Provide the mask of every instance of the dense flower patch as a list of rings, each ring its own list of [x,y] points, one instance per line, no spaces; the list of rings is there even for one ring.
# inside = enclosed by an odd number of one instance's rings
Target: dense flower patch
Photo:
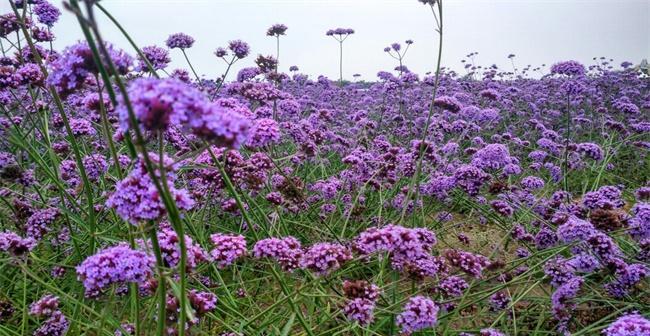
[[[278,71],[278,56],[257,56],[254,67],[243,68],[233,79],[227,77],[232,64],[249,56],[251,46],[237,39],[213,53],[228,66],[216,80],[199,78],[190,62],[189,69],[169,69],[170,60],[194,46],[194,38],[182,32],[136,51],[122,50],[91,32],[89,38],[57,52],[48,46],[60,12],[46,0],[12,2],[14,11],[0,16],[0,36],[17,49],[0,56],[0,268],[0,322],[10,330],[25,330],[36,335],[93,334],[138,335],[376,334],[533,335],[537,332],[555,334],[649,335],[648,294],[650,255],[650,79],[629,64],[596,59],[592,66],[566,60],[545,68],[504,69],[467,65],[464,75],[444,68],[424,75],[411,72],[405,64],[408,49],[417,47],[413,40],[391,44],[383,50],[400,63],[393,71],[380,71],[374,81],[332,81],[323,76],[313,79],[291,66],[289,75]],[[342,44],[355,30],[337,27],[325,33]],[[265,34],[279,40],[289,28],[275,23]],[[440,1],[420,1],[440,15]],[[84,28],[94,25],[90,16],[81,19]]]

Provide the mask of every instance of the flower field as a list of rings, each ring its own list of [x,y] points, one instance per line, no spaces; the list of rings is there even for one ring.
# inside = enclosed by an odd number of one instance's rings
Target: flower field
[[[135,41],[122,29],[131,45],[119,47],[104,39],[97,17],[106,17],[121,30],[120,22],[98,2],[72,0],[63,7],[75,15],[85,39],[57,51],[51,43],[62,11],[46,0],[8,0],[10,10],[0,17],[0,335],[210,335],[233,336],[272,335],[575,335],[650,336],[650,79],[645,68],[598,57],[590,65],[566,59],[547,65],[508,69],[475,65],[473,52],[466,56],[464,72],[456,72],[444,64],[444,8],[442,0],[422,0],[404,3],[432,13],[430,30],[435,31],[437,55],[431,55],[431,72],[417,74],[404,64],[415,41],[389,44],[383,52],[394,60],[395,68],[379,72],[372,81],[343,78],[345,47],[356,38],[354,28],[334,28],[323,33],[338,52],[339,79],[309,76],[293,65],[288,73],[279,71],[281,40],[292,31],[282,23],[271,26],[265,34],[278,43],[274,55],[254,55],[247,41],[233,40],[214,51],[215,61],[225,65],[222,74],[209,79],[198,75],[187,52],[196,42],[190,34],[172,33],[166,41]],[[170,68],[172,58],[186,61],[184,68]],[[245,59],[255,65],[233,71]]]

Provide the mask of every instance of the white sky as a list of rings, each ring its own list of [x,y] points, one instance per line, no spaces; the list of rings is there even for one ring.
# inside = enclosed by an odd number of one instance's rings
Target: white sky
[[[436,45],[431,11],[416,0],[103,0],[102,4],[117,18],[141,47],[153,44],[163,46],[168,34],[183,31],[197,39],[194,47],[187,51],[198,73],[214,78],[225,70],[225,65],[211,53],[218,47],[225,46],[230,39],[242,39],[252,46],[252,56],[237,64],[236,71],[243,66],[251,66],[257,53],[275,55],[275,39],[265,35],[266,29],[274,23],[284,23],[290,28],[281,39],[280,68],[286,71],[290,65],[298,65],[301,71],[313,76],[323,74],[333,79],[338,78],[338,44],[330,37],[324,36],[327,29],[341,27],[355,29],[356,33],[344,43],[344,77],[349,78],[355,73],[363,74],[363,78],[373,80],[378,70],[391,70],[396,62],[382,51],[391,43],[411,39],[415,41],[406,57],[405,63],[411,70],[421,74],[432,69],[435,63]],[[444,36],[443,65],[463,72],[460,59],[470,52],[478,51],[477,63],[484,65],[496,64],[505,69],[512,69],[507,55],[514,52],[517,67],[574,59],[590,65],[594,56],[613,58],[617,65],[622,61],[637,63],[650,56],[650,0],[464,0],[444,0]],[[82,37],[77,21],[66,11],[55,28],[57,48],[71,44]],[[104,38],[134,54],[117,29],[98,12]],[[172,50],[173,67],[187,67],[179,50]],[[9,11],[6,0],[0,0],[2,13]],[[53,0],[58,6],[61,0]]]

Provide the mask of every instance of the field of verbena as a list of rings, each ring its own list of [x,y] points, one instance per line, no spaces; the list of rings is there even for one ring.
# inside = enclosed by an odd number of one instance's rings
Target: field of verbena
[[[650,246],[650,80],[636,68],[600,60],[586,66],[574,61],[558,62],[549,69],[538,68],[541,79],[492,67],[462,75],[445,69],[424,76],[402,66],[391,72],[380,72],[375,82],[352,82],[310,78],[292,67],[291,74],[278,73],[275,58],[259,56],[255,66],[215,80],[198,79],[193,70],[167,69],[171,57],[183,57],[194,41],[184,33],[170,36],[166,46],[122,50],[103,41],[93,19],[79,14],[88,40],[58,51],[51,49],[48,35],[52,10],[39,2],[0,16],[3,56],[0,60],[0,335],[404,335],[650,335],[648,288]],[[235,41],[215,53],[229,65],[249,55],[247,43]],[[342,40],[355,31],[341,28],[326,33]],[[267,34],[279,38],[288,29],[276,24]],[[400,55],[399,45],[387,48]]]

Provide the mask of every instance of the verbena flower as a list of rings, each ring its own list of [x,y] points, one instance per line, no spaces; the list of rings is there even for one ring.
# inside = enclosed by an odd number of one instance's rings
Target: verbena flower
[[[106,202],[107,206],[115,209],[118,215],[133,225],[139,225],[141,222],[151,220],[155,221],[160,219],[166,214],[166,210],[163,200],[151,178],[142,159],[140,159],[133,170],[122,180],[117,183],[115,190],[108,198]],[[171,164],[171,158],[163,158],[166,168],[168,189],[178,208],[182,210],[189,210],[196,204],[185,189],[178,189],[174,187],[175,177],[174,172],[175,168]],[[156,168],[158,166],[156,153],[149,156],[154,159],[152,163]],[[160,172],[156,169],[155,174],[159,176]]]
[[[285,33],[288,28],[286,25],[282,24],[274,24],[267,30],[266,35],[269,36],[276,36],[285,35]]]
[[[247,255],[246,241],[243,235],[233,235],[216,233],[210,236],[210,239],[214,245],[216,247],[210,251],[210,254],[220,269],[233,264],[237,259]]]
[[[569,76],[580,76],[585,74],[585,66],[580,63],[576,61],[566,61],[553,64],[551,68],[551,73]]]
[[[345,247],[339,244],[325,243],[318,243],[315,244],[305,251],[300,260],[300,264],[301,268],[309,269],[319,275],[326,275],[338,269],[346,262],[352,259],[351,252]]]
[[[44,296],[40,299],[34,302],[30,305],[30,309],[29,314],[38,317],[48,317],[50,316],[59,309],[59,297],[49,294]]]
[[[192,37],[186,34],[182,33],[177,33],[170,35],[166,41],[167,48],[174,49],[176,48],[181,49],[186,49],[191,48],[195,41]]]
[[[253,248],[253,254],[255,258],[269,258],[274,259],[281,265],[284,270],[291,271],[298,268],[300,259],[303,253],[300,242],[295,237],[286,237],[282,238],[269,238],[258,241]]]
[[[602,334],[608,336],[642,336],[650,334],[650,320],[636,312],[627,314],[620,317],[615,321],[610,324],[607,328],[602,331]]]
[[[144,59],[138,55],[138,65],[136,66],[136,70],[146,72],[150,71],[145,61],[145,59],[150,63],[151,67],[155,70],[161,70],[166,68],[171,61],[168,50],[154,45],[143,47],[141,51],[144,56]]]
[[[439,308],[437,306],[431,299],[421,296],[415,296],[410,298],[404,306],[402,311],[396,318],[396,322],[399,327],[401,327],[401,332],[408,335],[414,332],[433,327],[437,324],[437,316]]]
[[[68,330],[69,326],[69,322],[63,313],[59,311],[56,311],[37,329],[33,333],[34,336],[61,336],[65,335]]]
[[[362,298],[356,298],[349,301],[343,308],[343,313],[346,317],[349,320],[358,322],[360,326],[367,326],[373,321],[374,317],[373,312],[375,307],[375,303],[370,300]]]
[[[40,0],[34,5],[33,10],[36,15],[39,22],[51,28],[58,20],[61,14],[60,10],[55,6],[50,3],[46,0]]]
[[[76,269],[79,280],[83,282],[87,296],[97,296],[110,285],[127,283],[131,282],[141,284],[153,276],[153,267],[155,263],[153,256],[149,255],[142,251],[134,250],[125,244],[118,244],[118,245],[101,250],[95,254],[85,259]]]
[[[23,238],[13,232],[9,231],[0,232],[0,251],[8,252],[10,254],[17,257],[22,256],[26,254],[30,251],[36,246],[36,242],[33,238],[27,237],[28,238]]]

